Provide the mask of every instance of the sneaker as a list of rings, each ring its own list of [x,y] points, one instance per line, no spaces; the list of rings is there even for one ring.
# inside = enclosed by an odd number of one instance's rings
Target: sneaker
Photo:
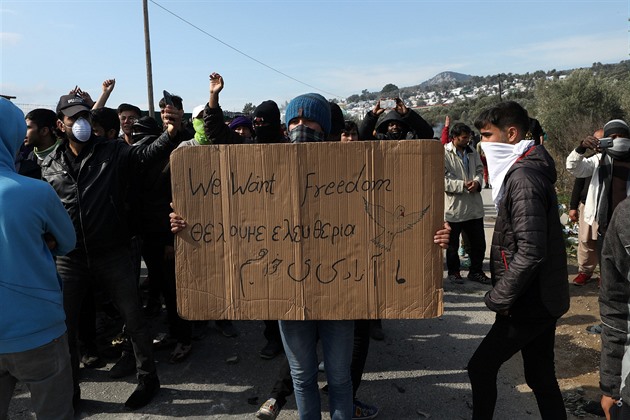
[[[459,272],[457,273],[449,274],[447,278],[447,280],[458,284],[463,284],[464,282]]]
[[[134,391],[125,403],[126,407],[133,410],[146,406],[154,397],[158,392],[160,388],[160,383],[157,375],[155,373],[142,375],[138,378],[139,383]]]
[[[353,404],[353,415],[352,419],[355,420],[364,419],[362,420],[369,419],[373,419],[378,416],[379,411],[377,407],[373,406],[363,403],[356,399]]]
[[[274,358],[280,354],[283,350],[282,343],[272,340],[273,341],[268,341],[266,345],[260,350],[259,354],[261,358],[269,360]]]
[[[120,378],[131,375],[136,372],[136,362],[134,354],[127,352],[123,352],[121,357],[112,367],[109,372],[109,376],[112,378]]]
[[[268,420],[275,420],[280,412],[281,408],[277,403],[276,398],[270,398],[259,408],[255,415],[257,419]]]
[[[226,337],[235,337],[239,335],[239,334],[238,330],[234,327],[231,320],[218,320],[216,321],[215,322],[215,328],[220,332]]]
[[[583,286],[587,284],[591,279],[592,275],[589,275],[585,273],[579,273],[573,280],[573,284],[577,286]]]
[[[468,280],[476,282],[483,284],[490,284],[491,281],[489,277],[485,275],[486,274],[482,272],[479,272],[475,273],[469,273],[467,277]]]

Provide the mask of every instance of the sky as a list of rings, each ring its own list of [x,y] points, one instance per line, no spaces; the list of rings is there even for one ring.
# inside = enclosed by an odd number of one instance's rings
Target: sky
[[[149,24],[155,107],[164,89],[183,98],[186,112],[208,101],[208,74],[218,71],[226,82],[219,101],[224,110],[241,111],[244,105],[273,98],[279,105],[304,92],[318,92],[328,98],[344,99],[363,90],[379,91],[389,82],[401,87],[418,84],[445,70],[480,76],[502,73],[520,73],[590,67],[594,62],[615,63],[629,59],[629,0],[484,0],[400,0],[311,0],[204,0],[188,1],[148,0]],[[116,78],[116,86],[106,106],[115,108],[124,101],[148,110],[147,77],[142,0],[83,0],[65,1],[1,0],[0,5],[0,37],[1,45],[0,94],[18,97],[13,101],[25,110],[40,107],[55,108],[58,98],[77,85],[97,99],[104,79]]]

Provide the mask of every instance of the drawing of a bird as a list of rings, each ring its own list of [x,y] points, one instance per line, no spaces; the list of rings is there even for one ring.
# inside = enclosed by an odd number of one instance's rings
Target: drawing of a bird
[[[431,206],[429,205],[424,210],[417,212],[406,214],[405,206],[399,205],[392,212],[387,211],[383,206],[370,203],[363,197],[366,212],[381,228],[379,234],[371,240],[377,247],[390,251],[394,239],[398,234],[410,229],[421,220]]]

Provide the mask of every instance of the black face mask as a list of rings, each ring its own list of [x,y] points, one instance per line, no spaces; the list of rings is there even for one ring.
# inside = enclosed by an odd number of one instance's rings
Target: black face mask
[[[257,143],[271,143],[278,142],[281,138],[280,128],[279,125],[273,124],[261,126],[255,126],[254,129]]]

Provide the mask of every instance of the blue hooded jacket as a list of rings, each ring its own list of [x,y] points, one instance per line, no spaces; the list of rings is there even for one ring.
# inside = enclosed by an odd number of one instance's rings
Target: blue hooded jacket
[[[63,335],[66,330],[61,281],[57,273],[53,255],[62,255],[74,249],[76,239],[73,225],[68,214],[54,190],[46,182],[18,175],[14,165],[15,158],[27,132],[23,112],[7,99],[0,98],[0,354],[22,352],[40,347]],[[52,235],[57,243],[52,252],[45,242],[44,234]]]

